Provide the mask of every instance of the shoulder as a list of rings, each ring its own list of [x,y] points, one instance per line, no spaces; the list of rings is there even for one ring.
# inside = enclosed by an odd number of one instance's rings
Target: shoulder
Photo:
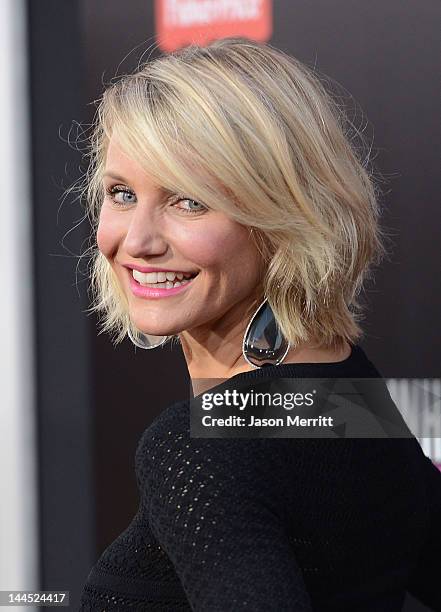
[[[282,447],[281,440],[258,438],[209,438],[192,436],[190,422],[190,401],[180,401],[166,408],[143,433],[136,450],[137,463],[153,461],[157,465],[161,459],[171,454],[184,454],[188,457],[203,452],[204,460],[222,459],[222,464],[233,464],[238,460],[243,461],[247,459],[254,461],[266,453],[270,454],[274,452],[275,447]]]
[[[138,480],[142,480],[149,462],[156,460],[156,456],[161,454],[173,445],[189,436],[188,422],[189,410],[188,402],[184,401],[179,401],[169,406],[154,420],[150,426],[145,429],[138,443],[135,453],[135,468]]]
[[[228,489],[241,490],[243,495],[258,496],[278,495],[278,484],[274,473],[288,469],[288,463],[282,460],[292,451],[296,440],[259,438],[199,438],[190,436],[190,406],[187,400],[169,406],[144,432],[136,448],[135,465],[138,485],[143,495],[168,495],[171,491],[197,489],[203,487],[210,488],[213,483],[217,492],[223,491],[223,495],[228,498]]]

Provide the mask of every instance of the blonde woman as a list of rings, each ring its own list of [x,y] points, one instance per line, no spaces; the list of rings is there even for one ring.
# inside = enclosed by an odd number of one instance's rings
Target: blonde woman
[[[99,105],[91,141],[91,161],[85,185],[88,209],[96,234],[91,284],[95,298],[92,309],[102,315],[102,330],[111,333],[116,344],[128,336],[139,348],[156,349],[171,341],[180,342],[197,398],[207,380],[222,379],[225,383],[208,385],[211,391],[264,380],[355,377],[380,379],[384,398],[391,401],[380,374],[359,345],[361,306],[356,299],[370,270],[386,252],[378,222],[379,208],[370,174],[347,138],[343,113],[311,69],[273,47],[240,37],[214,41],[206,47],[191,46],[150,61],[106,89]],[[441,557],[441,536],[434,518],[441,516],[441,475],[411,436],[402,439],[232,438],[190,437],[188,399],[167,408],[144,433],[136,451],[136,473],[140,496],[139,510],[126,530],[106,549],[91,570],[82,595],[81,610],[247,611],[399,611],[408,590],[439,611],[441,603],[435,572]]]

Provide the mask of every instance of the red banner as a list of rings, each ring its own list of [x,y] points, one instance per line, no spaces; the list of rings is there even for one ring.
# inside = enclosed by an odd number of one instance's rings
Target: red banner
[[[155,0],[155,29],[158,46],[164,51],[169,52],[192,43],[204,45],[212,40],[232,36],[243,36],[248,38],[265,42],[269,40],[272,34],[272,0],[206,0]]]

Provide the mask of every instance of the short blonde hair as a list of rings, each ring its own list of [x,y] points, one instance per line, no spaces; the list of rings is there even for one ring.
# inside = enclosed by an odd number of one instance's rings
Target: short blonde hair
[[[241,37],[214,40],[206,46],[191,45],[142,64],[134,73],[123,76],[107,87],[100,99],[89,142],[90,163],[81,187],[95,235],[104,194],[102,180],[109,140],[113,134],[127,155],[138,162],[157,184],[171,191],[181,192],[213,209],[221,210],[238,222],[253,229],[250,236],[261,254],[265,273],[263,290],[282,332],[291,345],[312,341],[323,347],[341,348],[345,340],[355,344],[363,334],[359,322],[363,315],[358,296],[373,264],[378,264],[386,253],[379,224],[378,192],[366,162],[351,144],[345,129],[349,123],[340,106],[312,69],[272,46]],[[111,332],[115,344],[123,340],[131,326],[127,302],[109,262],[95,247],[91,269],[91,287],[94,300],[90,310],[102,313],[101,332]]]

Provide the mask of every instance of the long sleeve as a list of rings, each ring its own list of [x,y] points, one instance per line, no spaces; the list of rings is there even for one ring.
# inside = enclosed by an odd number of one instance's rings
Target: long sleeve
[[[144,432],[135,451],[135,469],[140,498],[140,509],[131,524],[101,555],[88,577],[81,600],[81,612],[115,611],[224,612],[240,610],[290,612],[401,612],[407,590],[432,609],[441,612],[438,569],[441,557],[441,473],[423,453],[417,439],[357,438],[190,438],[190,401],[181,401],[166,408]],[[378,378],[378,374],[361,349],[354,346],[351,359],[341,364],[281,364],[237,375],[232,382],[287,378],[327,378],[331,372],[336,378]],[[378,407],[374,400],[370,406],[375,413]]]
[[[188,432],[180,431],[173,418],[169,418],[158,432],[150,430],[149,439],[142,444],[138,462],[143,464],[138,471],[140,491],[151,530],[169,557],[181,582],[192,609],[199,612],[250,610],[257,612],[271,609],[283,612],[310,612],[312,608],[302,575],[288,541],[283,521],[282,501],[276,485],[277,476],[271,468],[271,458],[268,452],[278,441],[239,439],[190,439]]]
[[[408,586],[408,591],[423,603],[437,611],[441,611],[441,591],[440,582],[441,554],[441,472],[432,462],[430,458],[423,456],[426,464],[426,489],[428,498],[427,502],[430,514],[428,531],[421,552],[418,564],[413,574],[412,579]]]

